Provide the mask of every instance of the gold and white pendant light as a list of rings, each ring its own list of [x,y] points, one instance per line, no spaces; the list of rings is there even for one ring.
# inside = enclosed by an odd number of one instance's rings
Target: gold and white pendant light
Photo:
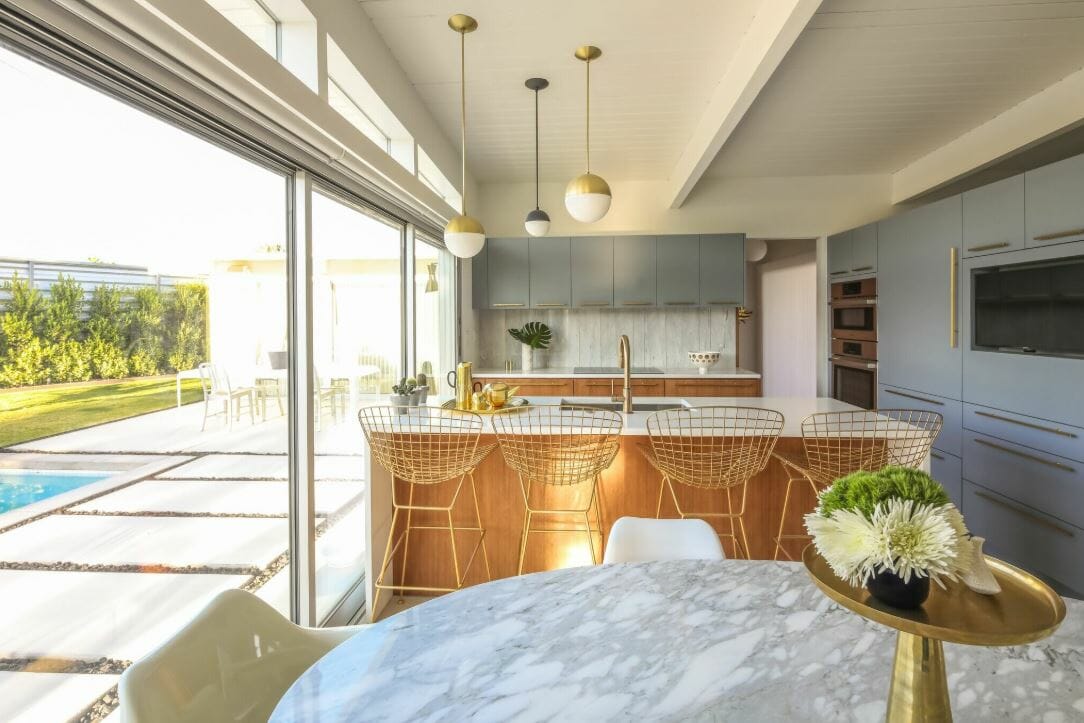
[[[535,175],[536,205],[535,209],[529,212],[525,221],[525,228],[530,236],[539,237],[546,235],[550,226],[550,219],[547,213],[540,209],[539,200],[539,106],[538,93],[549,86],[548,80],[541,78],[531,78],[524,82],[526,87],[534,92],[535,124]]]
[[[575,57],[586,63],[586,150],[587,172],[570,181],[566,188],[565,203],[567,210],[574,219],[587,223],[597,222],[605,216],[611,206],[612,194],[606,180],[590,172],[590,63],[601,56],[601,50],[594,46],[580,46],[575,52]]]
[[[474,18],[463,14],[454,14],[448,20],[449,27],[460,34],[461,42],[461,146],[462,150],[461,169],[461,213],[450,220],[444,231],[445,245],[454,256],[461,258],[469,258],[478,254],[483,248],[485,241],[485,230],[480,222],[467,214],[466,161],[467,150],[466,133],[465,48],[465,35],[477,29],[478,25]]]

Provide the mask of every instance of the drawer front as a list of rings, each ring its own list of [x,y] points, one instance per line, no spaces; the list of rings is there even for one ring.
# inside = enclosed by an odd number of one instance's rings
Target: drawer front
[[[967,433],[964,444],[964,478],[1075,525],[1084,527],[1084,465],[1075,461],[1041,452],[986,435]]]
[[[612,396],[616,393],[620,393],[622,381],[610,378],[592,378],[588,379],[573,379],[574,393],[577,396],[604,396],[608,397]]]
[[[1084,429],[1036,418],[972,404],[964,404],[964,428],[1005,440],[1053,455],[1084,462]]]
[[[760,392],[760,380],[721,380],[667,379],[665,383],[665,396],[672,397],[694,396],[703,397],[735,397],[758,396]]]
[[[924,393],[882,384],[879,389],[878,407],[885,409],[916,409],[940,413],[943,417],[942,430],[934,443],[934,448],[958,457],[961,453],[961,430],[962,404],[958,401]]]
[[[570,396],[574,394],[574,385],[572,379],[556,379],[476,378],[475,380],[483,384],[495,382],[503,382],[512,387],[517,387],[516,396]]]
[[[1047,577],[1074,591],[1084,591],[1084,530],[1054,519],[966,480],[963,484],[965,517],[968,528],[973,534],[987,538],[983,551],[1042,576]]]
[[[943,486],[951,501],[962,511],[962,460],[957,456],[934,450],[930,454],[930,475]]]
[[[644,379],[632,379],[632,388],[634,397],[647,396],[660,397],[665,395],[665,380],[661,379],[648,380]],[[620,393],[621,389],[621,384],[619,380],[615,386],[616,393]]]

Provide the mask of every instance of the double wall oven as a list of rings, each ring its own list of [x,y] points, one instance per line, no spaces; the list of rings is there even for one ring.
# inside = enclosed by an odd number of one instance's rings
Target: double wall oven
[[[876,279],[837,282],[831,285],[831,364],[832,394],[834,398],[869,410],[876,406],[877,384],[877,330]]]

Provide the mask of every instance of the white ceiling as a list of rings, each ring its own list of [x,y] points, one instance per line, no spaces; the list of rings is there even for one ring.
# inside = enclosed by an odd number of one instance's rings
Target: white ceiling
[[[706,173],[717,176],[776,176],[891,173],[965,133],[1084,66],[1084,2],[1077,0],[826,0]]]
[[[459,92],[458,37],[445,23],[450,14],[463,11],[479,20],[479,30],[467,36],[468,165],[480,182],[533,179],[533,95],[522,83],[531,76],[549,78],[552,86],[541,93],[541,175],[544,180],[567,180],[584,171],[584,65],[572,56],[578,45],[595,44],[604,52],[591,68],[591,117],[592,169],[608,179],[657,179],[669,177],[757,8],[764,0],[388,0],[359,0],[384,40],[449,138],[456,142],[459,134]]]

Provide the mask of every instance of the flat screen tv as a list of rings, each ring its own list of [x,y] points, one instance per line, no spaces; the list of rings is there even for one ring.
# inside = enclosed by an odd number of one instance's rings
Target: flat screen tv
[[[1084,256],[1042,262],[981,268],[972,270],[972,345],[975,350],[1084,358]]]

